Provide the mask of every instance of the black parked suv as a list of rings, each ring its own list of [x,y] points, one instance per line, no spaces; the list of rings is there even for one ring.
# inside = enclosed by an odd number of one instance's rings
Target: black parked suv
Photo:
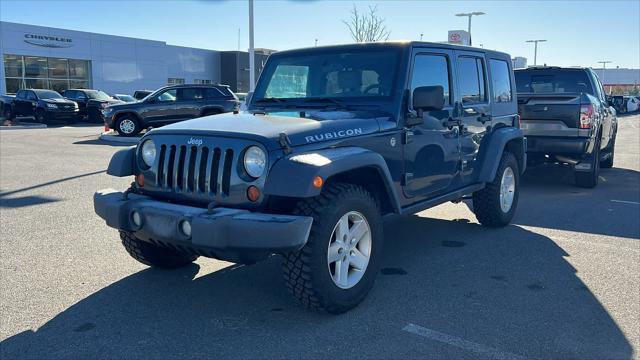
[[[64,120],[74,122],[79,118],[79,110],[78,106],[75,102],[65,99],[57,92],[53,90],[39,89],[24,89],[18,91],[10,103],[5,104],[5,116],[10,119],[20,116],[33,116],[37,122],[46,123],[55,120]]]
[[[519,198],[519,177],[526,165],[526,143],[519,126],[510,55],[493,51],[435,43],[411,42],[402,43],[377,43],[323,47],[279,52],[269,57],[246,112],[189,120],[149,131],[135,148],[117,151],[108,167],[110,176],[136,176],[128,191],[102,190],[94,195],[95,212],[110,226],[119,230],[124,248],[138,261],[152,266],[172,268],[188,265],[200,255],[242,263],[252,263],[276,253],[284,256],[283,271],[289,291],[307,307],[335,313],[344,312],[361,302],[374,284],[383,254],[382,216],[393,214],[411,214],[442,203],[471,197],[476,218],[486,226],[505,226],[513,218]]]
[[[81,117],[91,122],[96,122],[103,123],[102,112],[103,109],[110,105],[121,104],[125,102],[113,98],[104,92],[99,90],[87,89],[68,89],[63,92],[64,97],[77,103],[79,107],[79,113]]]
[[[532,68],[515,70],[519,108],[524,133],[528,140],[529,161],[537,163],[548,161],[557,161],[572,165],[575,171],[575,184],[582,187],[595,187],[598,182],[600,168],[609,168],[613,166],[617,128],[617,118],[615,109],[610,106],[603,88],[596,74],[589,68],[533,67]]]
[[[239,101],[227,85],[176,85],[164,87],[147,96],[142,101],[112,106],[107,107],[103,112],[105,124],[123,136],[133,136],[137,134],[143,129],[150,127],[155,127],[194,118],[234,111],[239,109]]]

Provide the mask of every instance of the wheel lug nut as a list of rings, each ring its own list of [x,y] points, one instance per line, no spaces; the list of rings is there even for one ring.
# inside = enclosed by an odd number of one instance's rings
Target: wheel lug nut
[[[350,254],[351,256],[355,256],[355,252],[353,251],[351,251]]]

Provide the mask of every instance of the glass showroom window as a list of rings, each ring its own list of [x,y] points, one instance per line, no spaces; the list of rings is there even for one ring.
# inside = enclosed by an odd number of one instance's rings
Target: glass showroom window
[[[6,54],[4,56],[6,93],[10,94],[14,94],[20,89],[33,88],[54,90],[60,92],[70,88],[90,88],[90,61],[69,59],[14,55]]]

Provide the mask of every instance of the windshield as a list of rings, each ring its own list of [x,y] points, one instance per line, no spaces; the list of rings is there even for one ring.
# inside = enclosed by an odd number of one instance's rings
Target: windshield
[[[39,99],[53,99],[62,98],[62,96],[58,93],[54,91],[44,90],[42,91],[38,91],[36,92]]]
[[[290,100],[324,100],[337,102],[351,100],[358,98],[371,98],[390,97],[393,93],[397,71],[397,65],[400,51],[388,49],[346,50],[337,50],[329,51],[319,51],[313,54],[295,54],[272,57],[268,62],[261,76],[253,98],[255,103],[268,102],[280,102]]]
[[[591,84],[585,71],[581,70],[532,70],[528,71],[516,71],[515,74],[517,89],[517,93],[584,93],[593,94]]]
[[[112,100],[112,98],[107,94],[102,91],[98,90],[85,90],[86,93],[90,99],[101,100]]]

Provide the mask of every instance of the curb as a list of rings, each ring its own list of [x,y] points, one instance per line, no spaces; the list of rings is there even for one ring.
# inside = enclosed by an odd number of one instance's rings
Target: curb
[[[38,123],[20,122],[20,125],[4,126],[0,126],[0,130],[12,130],[31,129],[38,129],[47,128],[47,125],[45,124]]]
[[[137,144],[140,139],[140,137],[125,137],[119,136],[112,132],[108,132],[100,134],[99,139],[107,142],[118,143],[133,144],[133,145]]]

